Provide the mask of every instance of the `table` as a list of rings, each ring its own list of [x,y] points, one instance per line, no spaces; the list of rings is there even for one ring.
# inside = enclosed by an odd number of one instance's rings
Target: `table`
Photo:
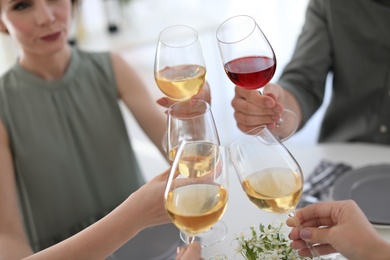
[[[235,251],[236,245],[234,241],[235,237],[252,225],[256,227],[261,223],[266,224],[277,223],[286,219],[287,215],[274,214],[265,212],[260,210],[251,203],[244,193],[233,169],[231,172],[229,187],[229,199],[226,211],[222,219],[228,227],[228,235],[223,241],[215,245],[203,249],[202,257],[207,260],[218,254],[224,254],[230,259],[243,259],[242,256]],[[390,146],[377,145],[357,143],[331,143],[327,144],[320,144],[300,146],[289,146],[288,148],[300,164],[305,177],[307,177],[322,160],[326,159],[335,162],[343,162],[348,164],[355,168],[366,166],[373,164],[390,163]],[[383,229],[376,230],[390,243],[390,229]]]

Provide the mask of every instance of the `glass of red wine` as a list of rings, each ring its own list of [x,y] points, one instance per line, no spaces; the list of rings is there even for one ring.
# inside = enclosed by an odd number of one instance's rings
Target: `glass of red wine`
[[[238,86],[248,90],[258,89],[259,93],[263,96],[263,88],[272,78],[276,70],[276,57],[271,45],[262,31],[256,22],[252,17],[245,15],[239,15],[230,18],[223,22],[219,27],[216,34],[219,48],[225,71],[230,80]],[[283,141],[289,138],[296,130],[298,126],[297,116],[290,110],[284,109],[279,120],[274,129],[270,130],[279,140]]]

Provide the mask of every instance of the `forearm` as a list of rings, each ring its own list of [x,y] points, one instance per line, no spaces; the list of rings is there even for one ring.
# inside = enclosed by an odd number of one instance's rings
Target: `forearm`
[[[26,240],[22,240],[18,238],[13,238],[12,236],[6,235],[1,235],[0,238],[0,260],[21,259],[28,256],[33,254],[33,252],[31,248]],[[25,241],[23,242],[20,241]]]
[[[113,211],[105,217],[72,237],[44,250],[39,252],[32,256],[25,258],[30,260],[35,259],[43,260],[48,259],[104,259],[137,234],[141,230],[145,227],[138,212],[135,199],[124,203],[123,203]]]
[[[388,260],[390,257],[390,244],[388,243],[378,235],[379,236],[375,239],[371,239],[371,245],[364,246],[362,251],[363,251],[357,260],[369,259],[376,260]]]

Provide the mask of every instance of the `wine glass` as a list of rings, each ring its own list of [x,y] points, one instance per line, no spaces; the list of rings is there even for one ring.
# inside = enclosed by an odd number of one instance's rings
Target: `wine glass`
[[[205,101],[199,99],[176,102],[168,108],[166,143],[165,143],[168,161],[172,164],[177,152],[179,145],[184,141],[190,141],[197,142],[197,150],[189,149],[185,152],[187,156],[192,157],[197,154],[189,154],[192,152],[199,152],[203,146],[206,151],[210,146],[210,144],[216,145],[220,145],[220,140],[210,105]],[[227,227],[223,221],[218,221],[212,228],[205,232],[197,235],[204,241],[204,244],[213,244],[224,239],[227,233]],[[183,170],[181,174],[187,174],[191,177],[199,177],[204,174],[200,171],[194,171],[186,173]],[[183,241],[186,241],[186,235],[181,231],[181,237]],[[209,239],[209,243],[205,241]],[[199,167],[203,167],[201,164]]]
[[[158,87],[165,95],[174,100],[180,101],[189,99],[200,91],[205,82],[206,74],[206,69],[201,46],[197,31],[191,27],[183,25],[175,25],[166,28],[160,32],[155,56],[154,71],[154,76]]]
[[[268,212],[283,214],[287,214],[291,217],[294,216],[294,212],[302,193],[304,182],[304,178],[300,166],[288,149],[265,126],[259,126],[246,133],[238,138],[229,145],[229,153],[242,187],[251,202],[259,208]],[[307,244],[314,258],[320,256],[311,243]]]
[[[215,144],[196,141],[182,141],[178,148],[172,164],[165,191],[165,206],[168,213],[173,222],[181,231],[183,241],[187,243],[192,243],[196,238],[203,248],[214,244],[220,241],[220,235],[210,231],[223,215],[227,206],[228,194],[228,163],[227,148]]]
[[[255,89],[259,89],[259,93],[263,95],[263,88],[272,78],[276,69],[276,57],[272,47],[255,20],[251,17],[246,15],[239,15],[228,19],[221,24],[218,29],[216,35],[220,54],[224,65],[224,69],[229,79],[238,86],[248,90]],[[287,139],[297,130],[298,122],[296,114],[290,110],[284,109],[280,119],[277,123],[275,128],[271,130],[274,135],[283,141]]]
[[[210,105],[205,101],[198,99],[194,100],[190,100],[173,103],[167,110],[167,133],[166,148],[168,159],[171,163],[175,156],[177,148],[183,140],[198,141],[220,145],[219,137],[212,112]]]

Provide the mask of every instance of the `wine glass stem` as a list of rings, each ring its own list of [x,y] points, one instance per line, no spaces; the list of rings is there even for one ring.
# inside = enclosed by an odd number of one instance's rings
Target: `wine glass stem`
[[[192,244],[195,240],[195,236],[187,236],[186,241],[187,244]]]
[[[305,241],[307,246],[309,249],[311,253],[313,258],[311,259],[317,259],[317,260],[321,259],[320,255],[314,247],[313,243],[306,241]],[[298,229],[299,231],[303,228],[302,227],[297,221],[296,218],[292,218],[295,214],[294,212],[290,213],[287,215],[293,219],[294,223]]]

